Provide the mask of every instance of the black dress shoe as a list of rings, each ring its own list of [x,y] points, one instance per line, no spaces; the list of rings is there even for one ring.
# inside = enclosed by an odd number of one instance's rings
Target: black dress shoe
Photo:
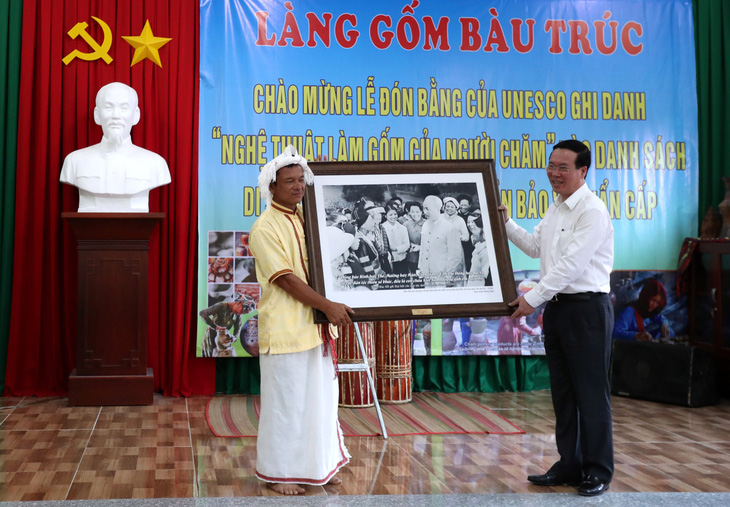
[[[549,471],[547,473],[540,475],[531,475],[527,477],[528,481],[535,485],[542,486],[559,486],[563,485],[576,486],[580,485],[580,479],[576,477],[568,476]]]
[[[609,481],[605,481],[595,476],[589,475],[579,484],[578,494],[582,496],[596,496],[602,494],[609,489]]]

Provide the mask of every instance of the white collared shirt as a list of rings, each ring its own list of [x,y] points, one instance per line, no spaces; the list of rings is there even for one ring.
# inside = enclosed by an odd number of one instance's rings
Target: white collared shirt
[[[508,237],[517,247],[531,257],[540,259],[540,280],[536,287],[525,295],[525,301],[535,308],[559,293],[610,292],[610,274],[613,266],[614,248],[613,242],[614,234],[609,214],[605,204],[584,184],[566,200],[558,196],[531,235],[511,219],[505,224]]]

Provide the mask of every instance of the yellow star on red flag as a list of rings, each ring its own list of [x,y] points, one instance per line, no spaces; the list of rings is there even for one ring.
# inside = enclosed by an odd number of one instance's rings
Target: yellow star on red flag
[[[167,43],[172,40],[171,38],[155,37],[150,27],[149,20],[146,20],[143,30],[139,36],[122,36],[122,38],[130,44],[135,50],[130,67],[143,60],[148,58],[162,68],[161,61],[158,50]]]

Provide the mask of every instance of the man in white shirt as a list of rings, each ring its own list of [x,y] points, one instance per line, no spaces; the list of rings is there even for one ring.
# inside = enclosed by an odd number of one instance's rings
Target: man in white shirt
[[[608,489],[614,470],[609,374],[610,347],[613,324],[613,308],[609,298],[611,272],[613,264],[613,227],[605,204],[590,190],[584,181],[592,160],[590,150],[580,141],[566,140],[555,145],[549,159],[547,174],[552,187],[558,196],[531,235],[505,215],[508,238],[530,257],[540,257],[540,281],[536,287],[511,303],[516,309],[511,318],[530,315],[538,306],[547,301],[543,317],[546,350],[556,422],[556,444],[561,458],[545,474],[528,476],[529,481],[539,486],[579,485],[579,495],[588,496],[600,495]]]
[[[102,127],[103,137],[100,143],[69,153],[64,162],[59,181],[79,187],[79,212],[149,212],[148,196],[150,189],[170,183],[171,177],[166,161],[158,154],[134,145],[131,139],[131,128],[139,122],[141,116],[136,90],[122,83],[114,82],[101,87],[97,93],[94,114],[95,123]]]

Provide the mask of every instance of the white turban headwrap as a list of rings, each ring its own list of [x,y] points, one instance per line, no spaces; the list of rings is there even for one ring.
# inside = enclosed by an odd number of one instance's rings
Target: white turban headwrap
[[[458,209],[460,205],[459,204],[459,203],[455,198],[451,197],[446,197],[443,199],[443,203],[444,205],[448,202],[450,202]]]
[[[271,183],[276,181],[276,175],[279,169],[292,165],[300,165],[303,170],[305,182],[308,186],[313,184],[313,174],[305,158],[297,153],[296,148],[292,145],[288,145],[282,153],[264,166],[258,178],[258,182],[260,193],[267,205],[271,204],[273,196],[269,187]]]

